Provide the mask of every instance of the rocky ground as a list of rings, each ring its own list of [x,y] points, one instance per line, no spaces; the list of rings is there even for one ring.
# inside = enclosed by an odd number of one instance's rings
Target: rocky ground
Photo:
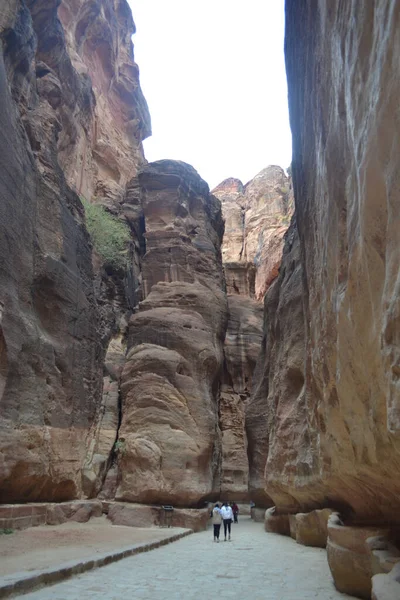
[[[346,600],[352,598],[335,590],[329,571],[324,550],[299,546],[291,539],[264,532],[262,524],[254,523],[246,516],[233,529],[231,542],[213,543],[211,530],[190,536],[171,545],[121,561],[68,581],[24,596],[26,600],[88,600],[94,598],[112,600],[131,598],[146,600],[156,600],[177,598],[194,599],[201,597],[265,600],[309,600],[314,597],[323,600]]]

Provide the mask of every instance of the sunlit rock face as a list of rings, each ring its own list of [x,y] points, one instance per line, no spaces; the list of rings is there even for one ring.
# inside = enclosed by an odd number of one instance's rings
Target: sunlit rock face
[[[144,163],[142,140],[151,134],[150,118],[147,105],[140,87],[138,65],[134,62],[131,36],[136,31],[130,8],[126,0],[62,0],[58,10],[58,16],[61,22],[66,53],[71,62],[68,72],[57,73],[63,99],[59,114],[63,127],[58,145],[60,162],[68,181],[85,198],[98,201],[111,207],[123,199],[127,182],[137,173],[137,169]],[[67,77],[72,73],[82,89],[79,96],[68,93],[71,85]],[[48,65],[54,68],[51,51],[43,58]],[[78,115],[75,106],[77,100],[83,108]],[[42,19],[46,19],[46,13],[42,11]]]
[[[65,500],[97,492],[118,428],[118,390],[115,385],[106,390],[101,403],[104,353],[118,314],[122,314],[130,302],[129,296],[114,283],[103,280],[86,231],[83,209],[78,196],[67,183],[89,198],[96,195],[106,180],[117,197],[128,178],[142,162],[141,141],[149,131],[147,108],[142,98],[133,61],[129,54],[133,24],[125,2],[86,2],[50,3],[46,0],[28,1],[9,0],[0,7],[0,91],[1,95],[0,254],[0,501]],[[114,375],[120,369],[121,353],[118,344],[113,344],[106,361]],[[113,178],[108,171],[120,160],[120,175]],[[138,118],[138,133],[131,133],[126,124]],[[105,86],[107,77],[110,84],[107,94],[99,83]],[[93,62],[84,66],[90,53]],[[104,17],[108,7],[107,27]],[[130,195],[124,193],[128,206]]]
[[[123,446],[118,459],[119,481],[116,496],[118,500],[164,503],[186,506],[195,505],[207,497],[219,495],[220,432],[218,426],[218,392],[223,359],[223,343],[227,320],[227,308],[220,248],[223,232],[223,223],[219,201],[210,194],[208,187],[193,168],[182,162],[165,160],[151,163],[139,173],[139,180],[145,225],[146,251],[142,264],[144,298],[129,324],[128,354],[122,377],[122,420],[118,438]]]
[[[244,186],[240,180],[232,178],[226,179],[213,190],[213,194],[221,200],[223,215],[226,223],[222,254],[226,276],[228,293],[249,295],[261,300],[278,273],[283,247],[283,236],[288,226],[293,209],[293,199],[290,180],[279,166],[269,166],[263,170]]]
[[[399,157],[399,121],[397,115],[400,79],[396,61],[400,53],[400,5],[394,1],[350,2],[327,1],[311,4],[287,0],[285,45],[291,123],[293,134],[293,179],[297,218],[287,242],[280,276],[266,297],[267,317],[263,387],[264,401],[252,406],[248,422],[248,434],[265,441],[263,461],[254,445],[251,460],[256,465],[257,488],[264,479],[264,490],[281,509],[310,508],[325,505],[337,505],[358,521],[399,523],[400,484],[400,401],[398,381],[399,338],[400,334],[398,269],[400,248]],[[258,417],[264,424],[261,434],[254,421]]]

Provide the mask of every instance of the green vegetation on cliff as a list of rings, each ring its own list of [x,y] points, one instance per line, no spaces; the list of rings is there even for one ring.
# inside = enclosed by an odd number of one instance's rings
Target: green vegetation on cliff
[[[107,212],[101,205],[89,203],[86,199],[81,197],[81,200],[85,210],[86,220],[86,226],[91,238],[94,248],[106,263],[118,268],[125,267],[127,260],[127,252],[130,239],[130,232],[127,224]]]

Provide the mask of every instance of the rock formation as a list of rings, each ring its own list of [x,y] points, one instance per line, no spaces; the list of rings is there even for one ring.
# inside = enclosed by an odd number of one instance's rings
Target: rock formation
[[[220,436],[218,426],[218,392],[223,359],[223,341],[226,329],[227,309],[220,249],[223,231],[220,203],[209,193],[208,186],[188,164],[165,160],[150,164],[139,173],[145,227],[146,251],[142,261],[142,271],[144,298],[129,323],[128,355],[122,376],[122,419],[119,436],[122,445],[118,461],[119,477],[116,499],[120,500],[149,503],[166,503],[188,507],[219,493]]]
[[[394,540],[400,519],[400,433],[398,380],[399,314],[398,266],[399,262],[399,167],[397,103],[400,87],[399,72],[395,62],[400,53],[400,8],[397,2],[376,0],[361,6],[358,2],[323,1],[310,4],[286,0],[286,35],[285,46],[291,124],[293,136],[293,179],[296,215],[286,239],[281,272],[266,296],[265,344],[258,370],[258,381],[247,412],[251,477],[251,487],[276,505],[276,514],[301,512],[329,506],[340,510],[344,525],[330,533],[330,565],[338,588],[370,598],[372,574],[384,572],[376,561],[371,568],[365,539],[383,523]],[[373,594],[385,598],[384,586],[400,591],[398,580],[388,575],[377,578]],[[348,539],[357,532],[353,547]],[[350,576],[349,563],[355,566]]]
[[[282,253],[283,237],[292,209],[292,195],[290,191],[290,182],[280,167],[270,166],[263,170],[245,186],[237,179],[229,178],[216,187],[212,192],[221,200],[223,216],[225,220],[225,231],[222,249],[223,262],[227,285],[229,318],[224,348],[225,358],[224,375],[222,381],[220,403],[220,424],[222,432],[222,465],[221,490],[224,497],[237,500],[248,499],[248,471],[247,440],[245,428],[245,404],[251,393],[253,373],[261,346],[262,332],[262,298],[266,290],[277,275]]]
[[[68,2],[61,5],[45,1],[27,2],[8,0],[0,9],[1,170],[0,183],[1,204],[0,233],[0,405],[1,409],[0,474],[1,501],[61,501],[82,495],[82,468],[91,449],[93,430],[103,409],[101,404],[103,359],[112,328],[106,313],[113,313],[113,308],[102,308],[97,289],[108,285],[95,280],[90,241],[84,225],[84,212],[78,196],[68,186],[66,181],[83,193],[100,197],[104,181],[112,182],[107,189],[114,198],[120,197],[126,181],[142,162],[141,141],[149,131],[148,113],[138,85],[137,74],[130,52],[133,25],[127,3],[123,0],[74,3],[73,19],[77,19],[66,33],[58,17],[68,26]],[[113,169],[115,162],[123,163],[120,173],[113,178],[103,166]],[[117,423],[107,424],[115,436],[108,442],[106,454],[114,443]],[[83,65],[90,55],[93,62],[89,75]],[[137,121],[136,133],[125,126],[128,121]],[[100,84],[111,82],[106,95]],[[107,25],[105,18],[108,7],[112,17]],[[108,287],[116,294],[115,285],[111,282]],[[92,482],[89,487],[98,488],[100,484]],[[118,155],[127,151],[124,160]]]
[[[134,61],[131,37],[135,30],[130,7],[126,0],[97,0],[89,2],[85,0],[62,0],[58,13],[64,35],[65,52],[68,56],[68,72],[57,73],[61,82],[61,93],[64,100],[59,110],[59,118],[63,126],[58,146],[60,162],[69,184],[76,188],[79,194],[90,200],[95,200],[112,207],[115,202],[122,202],[127,182],[137,173],[138,168],[145,163],[141,141],[151,134],[150,115],[139,84],[139,69]],[[77,94],[68,94],[69,77],[71,73],[80,83],[81,90],[78,98],[86,109],[77,117],[75,105]],[[46,60],[47,65],[56,69],[50,60]],[[38,39],[44,39],[39,30]],[[43,19],[47,16],[42,9]]]
[[[290,180],[285,174],[282,168],[275,166],[270,166],[264,169],[244,186],[240,180],[232,178],[226,179],[211,192],[221,200],[223,213],[226,224],[222,253],[227,282],[228,294],[245,294],[260,300],[278,274],[283,246],[283,236],[288,226],[293,210],[293,199]]]
[[[399,483],[393,475],[400,467],[399,423],[397,419],[396,366],[397,247],[397,205],[395,172],[398,165],[396,125],[384,126],[392,117],[390,101],[397,96],[400,79],[390,66],[393,54],[400,50],[398,29],[400,9],[391,1],[390,20],[378,20],[372,33],[371,26],[374,14],[383,3],[375,1],[352,22],[357,3],[329,3],[329,12],[321,2],[315,10],[289,0],[287,4],[286,54],[291,121],[294,146],[293,175],[297,220],[293,225],[293,242],[285,250],[283,267],[272,294],[278,296],[274,303],[280,310],[269,319],[268,328],[275,328],[275,338],[267,336],[271,351],[268,360],[269,449],[266,470],[266,489],[280,507],[308,507],[329,503],[347,506],[359,519],[399,521],[398,503]],[[339,32],[343,40],[343,53],[339,55],[333,50],[335,35],[324,35],[325,30]],[[301,270],[301,294],[290,290],[296,270]],[[363,69],[364,88],[356,87],[358,72],[353,69],[355,55],[359,69]],[[293,352],[295,334],[298,341],[295,358],[281,361],[282,352]],[[283,388],[293,376],[293,392],[290,403]],[[280,385],[279,380],[294,361],[295,367]],[[292,255],[299,236],[299,259]],[[313,36],[298,35],[308,26]],[[371,47],[379,48],[371,63]],[[297,317],[292,307],[301,305]],[[300,62],[303,68],[301,78],[298,69]],[[285,430],[280,416],[284,412]]]
[[[221,492],[223,498],[236,501],[248,499],[248,477],[247,438],[245,428],[245,405],[251,390],[253,373],[259,352],[262,336],[262,304],[246,295],[228,295],[228,324],[224,346],[225,363],[221,384],[219,411],[219,417],[222,434]]]

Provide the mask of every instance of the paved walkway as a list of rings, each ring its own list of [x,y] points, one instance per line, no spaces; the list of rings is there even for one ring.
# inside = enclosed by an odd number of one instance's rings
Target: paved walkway
[[[22,596],[23,600],[114,600],[176,600],[220,599],[255,600],[345,600],[351,598],[336,591],[333,585],[327,562],[325,550],[305,547],[297,544],[289,538],[264,532],[262,524],[254,523],[246,517],[233,527],[232,542],[213,543],[211,530],[189,536],[170,545],[126,559],[47,588]]]

